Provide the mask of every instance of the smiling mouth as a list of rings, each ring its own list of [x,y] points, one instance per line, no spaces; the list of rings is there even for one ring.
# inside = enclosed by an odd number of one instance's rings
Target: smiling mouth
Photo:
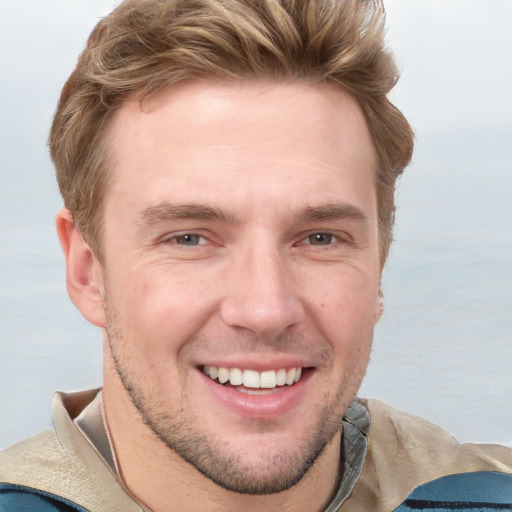
[[[303,372],[308,370],[302,367],[284,368],[259,372],[258,370],[207,366],[203,366],[201,369],[204,374],[212,380],[219,384],[230,387],[235,387],[238,391],[250,394],[256,394],[258,390],[264,391],[275,390],[287,386],[292,386],[301,380]]]

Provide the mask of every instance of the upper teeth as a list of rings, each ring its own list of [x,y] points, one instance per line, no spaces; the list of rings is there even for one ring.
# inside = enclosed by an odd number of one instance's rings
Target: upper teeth
[[[203,366],[203,373],[214,380],[218,379],[221,384],[228,382],[234,386],[242,386],[252,388],[273,388],[277,386],[291,385],[299,381],[302,371],[301,367],[286,369],[282,368],[277,370],[272,370],[260,372],[250,369],[242,370],[238,368],[215,367],[211,366]]]

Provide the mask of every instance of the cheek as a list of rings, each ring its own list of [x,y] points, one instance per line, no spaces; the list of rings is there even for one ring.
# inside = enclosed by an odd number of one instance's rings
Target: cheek
[[[211,315],[214,308],[215,300],[210,286],[205,286],[205,280],[194,277],[193,273],[155,266],[149,266],[138,272],[125,273],[117,272],[108,286],[109,295],[116,313],[117,321],[122,322],[124,332],[129,333],[135,350],[144,353],[144,357],[156,360],[164,354],[178,352],[183,344],[193,337]]]
[[[326,281],[330,285],[325,287],[317,295],[317,300],[310,303],[311,312],[310,317],[314,319],[315,326],[330,343],[335,354],[338,364],[351,361],[368,359],[370,351],[376,319],[376,315],[378,303],[378,281],[358,272],[338,276],[339,278]]]
[[[350,331],[359,326],[374,325],[376,312],[378,311],[378,301],[379,277],[353,269],[349,270],[330,275],[321,280],[317,281],[321,285],[314,287],[310,287],[310,297],[316,297],[311,304],[329,323],[341,326]]]

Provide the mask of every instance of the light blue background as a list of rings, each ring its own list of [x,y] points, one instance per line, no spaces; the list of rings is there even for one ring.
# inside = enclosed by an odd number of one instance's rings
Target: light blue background
[[[404,75],[393,97],[415,127],[417,139],[414,161],[399,184],[396,239],[384,277],[385,315],[377,330],[371,364],[360,395],[378,397],[402,408],[430,419],[451,431],[458,439],[512,443],[512,35],[512,0],[388,0],[389,43],[397,55]],[[93,25],[116,4],[109,0],[0,0],[0,329],[0,448],[51,425],[50,399],[55,389],[70,390],[96,386],[101,384],[101,342],[99,332],[84,321],[67,298],[64,281],[64,264],[54,229],[54,214],[61,204],[45,144],[50,121],[61,88]]]

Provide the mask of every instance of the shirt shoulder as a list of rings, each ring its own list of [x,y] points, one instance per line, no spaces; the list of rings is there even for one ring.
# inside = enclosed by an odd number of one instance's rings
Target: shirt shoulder
[[[41,487],[51,489],[53,479],[60,479],[64,474],[69,473],[69,461],[53,429],[48,429],[33,437],[13,445],[0,453],[0,510],[8,512],[23,512],[27,511],[50,512],[85,512],[85,509],[68,500],[39,488]]]
[[[360,400],[369,410],[371,423],[367,455],[361,476],[352,494],[340,510],[363,511],[388,512],[397,508],[419,487],[451,475],[491,472],[506,475],[512,474],[512,448],[494,444],[459,443],[453,436],[440,427],[424,419],[398,410],[377,400]]]
[[[12,508],[13,500],[19,503],[29,500],[37,500],[46,506],[52,506],[61,511],[76,510],[94,510],[94,512],[141,512],[141,508],[126,492],[108,466],[72,421],[94,397],[98,391],[92,391],[68,395],[56,393],[53,403],[53,415],[55,428],[44,431],[31,438],[16,444],[0,452],[0,485],[3,485],[3,497],[0,493],[0,511],[8,511],[41,510],[37,507],[27,508]],[[7,502],[11,503],[11,509],[7,507]]]
[[[474,511],[496,512],[507,510],[512,510],[512,475],[508,474],[487,471],[483,472],[462,473],[443,477],[422,485],[415,489],[394,512],[411,512],[419,510],[425,512]]]
[[[21,484],[30,486],[33,480],[43,468],[54,467],[61,467],[66,461],[66,455],[59,442],[53,429],[48,429],[30,438],[15,444],[0,452],[0,483],[4,483],[15,481]]]
[[[0,484],[0,510],[4,512],[31,512],[35,511],[40,512],[88,512],[86,509],[61,497],[48,494],[36,489],[10,484]]]

